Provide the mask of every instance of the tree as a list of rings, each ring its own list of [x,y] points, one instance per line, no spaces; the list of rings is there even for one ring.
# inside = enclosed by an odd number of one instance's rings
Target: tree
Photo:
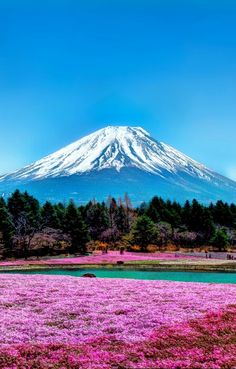
[[[171,242],[173,230],[172,229],[171,224],[170,224],[166,222],[160,222],[156,225],[157,229],[157,234],[156,243],[160,246],[165,246],[167,245],[170,240]]]
[[[70,250],[72,254],[73,253],[79,252],[83,254],[86,252],[86,243],[87,243],[89,239],[87,226],[83,220],[80,212],[73,202],[71,201],[66,209],[65,218],[64,230],[70,235],[71,239],[71,246]]]
[[[115,226],[121,233],[125,233],[129,231],[129,229],[127,217],[127,213],[123,205],[121,205],[116,207],[114,217]]]
[[[41,210],[42,221],[45,227],[47,227],[57,229],[59,228],[59,222],[55,208],[48,200],[43,206]]]
[[[32,221],[28,213],[22,211],[18,216],[17,218],[13,218],[12,222],[12,226],[14,229],[14,237],[13,239],[14,245],[18,247],[21,255],[21,251],[22,252],[25,259],[27,260],[31,247],[31,243],[35,234],[40,231],[42,230],[42,225],[40,221],[40,219]]]
[[[40,214],[40,205],[37,199],[30,195],[26,192],[22,193],[17,189],[8,200],[8,207],[10,215],[9,219],[14,230],[14,236],[13,241],[15,247],[16,245],[19,249],[18,252],[22,253],[26,260],[28,258],[31,244],[34,234],[42,229],[42,222]]]
[[[148,206],[146,202],[142,202],[137,210],[138,212],[138,216],[143,215],[147,212],[147,210]]]
[[[230,208],[228,204],[220,200],[221,201],[217,201],[216,205],[214,207],[213,212],[213,216],[215,223],[220,225],[223,226],[233,226],[233,222],[234,218]]]
[[[215,234],[212,238],[210,242],[210,244],[216,248],[217,250],[218,251],[222,251],[226,249],[226,248],[229,244],[229,238],[227,234],[225,229],[218,229]]]
[[[192,247],[196,246],[197,238],[198,240],[198,234],[195,232],[183,231],[181,232],[174,232],[173,239],[176,245],[189,248]]]
[[[204,242],[206,243],[210,241],[215,234],[216,230],[211,213],[210,213],[209,209],[204,208],[203,211],[202,219],[200,229],[201,227],[201,232],[203,233],[204,237]]]
[[[218,229],[215,234],[212,238],[210,243],[214,246],[218,248],[218,252],[219,251],[225,250],[225,249],[229,244],[229,236],[228,236],[225,228],[220,228],[222,229]]]
[[[192,202],[191,211],[189,216],[189,220],[187,220],[186,219],[189,230],[197,232],[200,230],[201,230],[202,221],[203,213],[203,207],[195,198]]]
[[[25,211],[25,199],[22,193],[18,190],[16,190],[9,198],[7,203],[8,209],[12,217],[13,221],[17,220],[17,219],[23,211],[24,213]]]
[[[149,218],[154,222],[157,223],[162,220],[161,213],[163,209],[163,205],[162,201],[159,197],[155,196],[156,197],[153,197],[147,209],[146,213]]]
[[[138,217],[135,222],[131,230],[132,235],[134,243],[138,244],[141,248],[142,251],[146,251],[148,245],[153,242],[153,241],[156,237],[157,233],[157,230],[155,224],[148,216],[144,215],[143,215],[139,217]]]
[[[6,204],[2,197],[1,199],[0,197],[0,231],[4,249],[3,252],[3,256],[11,256],[12,248],[12,247],[13,227],[10,221],[10,215],[6,206]]]
[[[102,232],[101,236],[100,234],[100,239],[102,242],[111,243],[113,244],[119,240],[120,240],[121,236],[121,232],[115,227],[111,228],[109,228]]]
[[[187,225],[185,226],[189,227],[189,222],[191,214],[191,206],[189,201],[187,200],[184,205],[182,209],[182,224]]]
[[[128,195],[128,193],[125,193],[124,198],[124,207],[126,216],[125,219],[126,224],[125,225],[126,232],[129,232],[131,227],[131,224],[133,220],[133,210],[131,201]]]
[[[115,216],[117,208],[117,204],[115,199],[110,197],[109,197],[107,201],[108,210],[109,220],[109,225],[111,228],[115,226],[116,225],[115,222]]]
[[[94,203],[90,202],[86,207],[85,212],[85,220],[89,228],[89,233],[92,239],[94,240],[98,240],[102,232],[104,232],[109,226],[108,210],[107,209],[104,203],[100,204],[98,203]]]
[[[170,209],[164,209],[162,219],[162,221],[168,223],[174,228],[179,227],[181,223],[181,219],[180,215],[176,209],[173,209],[175,208],[171,206]]]
[[[54,208],[56,213],[56,217],[58,221],[58,225],[59,229],[63,229],[64,228],[65,214],[65,210],[66,212],[65,208],[64,203],[63,205],[60,201],[58,204],[54,205]]]

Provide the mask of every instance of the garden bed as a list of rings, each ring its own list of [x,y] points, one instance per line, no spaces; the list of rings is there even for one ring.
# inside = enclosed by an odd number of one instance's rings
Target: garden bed
[[[0,298],[0,368],[69,368],[96,369],[129,368],[195,368],[194,362],[201,368],[232,368],[235,359],[236,327],[236,285],[229,285],[118,279],[86,279],[61,276],[32,275],[19,275],[9,274],[0,276],[1,293]]]

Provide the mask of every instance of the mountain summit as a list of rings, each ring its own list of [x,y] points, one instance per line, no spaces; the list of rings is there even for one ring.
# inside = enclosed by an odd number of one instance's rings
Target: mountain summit
[[[195,197],[203,201],[214,201],[221,198],[232,202],[236,197],[236,183],[212,171],[170,146],[152,138],[149,133],[140,127],[120,126],[108,126],[93,133],[38,161],[11,174],[0,177],[0,188],[4,192],[9,191],[14,187],[24,188],[34,193],[44,200],[49,198],[56,201],[74,197],[79,202],[87,201],[94,197],[103,199],[110,194],[114,196],[121,196],[125,192],[129,192],[134,201],[148,200],[151,196],[155,195],[182,200]]]
[[[118,172],[123,168],[137,168],[146,172],[162,176],[163,170],[173,173],[180,171],[208,179],[210,179],[211,174],[205,167],[176,150],[170,146],[158,141],[154,140],[147,131],[140,127],[118,126],[109,126],[93,133],[38,161],[4,178],[13,179],[40,179],[52,177],[67,176],[106,169],[115,168]]]

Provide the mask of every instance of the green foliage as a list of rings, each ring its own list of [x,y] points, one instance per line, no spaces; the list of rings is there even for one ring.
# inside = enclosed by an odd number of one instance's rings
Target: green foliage
[[[88,233],[88,229],[86,223],[84,222],[80,212],[74,203],[71,201],[66,209],[65,215],[65,219],[64,230],[70,235],[71,239],[71,253],[78,253],[76,252],[85,253],[86,251],[86,243],[88,242],[89,238]]]
[[[217,250],[218,251],[222,251],[226,249],[226,248],[229,244],[229,238],[227,234],[225,229],[218,229],[215,233],[215,234],[210,241],[211,245],[213,245]]]
[[[55,204],[54,207],[58,224],[59,229],[63,229],[64,225],[65,213],[65,206],[61,203],[57,203],[59,204]]]
[[[95,240],[103,240],[107,242],[120,242],[128,247],[134,245],[146,252],[148,244],[154,244],[165,248],[169,243],[186,248],[210,244],[220,251],[226,249],[229,244],[236,245],[236,205],[219,201],[215,204],[206,205],[200,204],[197,200],[187,201],[182,205],[175,201],[165,200],[156,196],[148,203],[141,204],[138,208],[133,209],[127,193],[124,198],[116,200],[110,197],[106,203],[99,203],[94,200],[85,205],[78,207],[72,202],[66,205],[61,203],[53,204],[48,201],[44,204],[39,204],[38,200],[26,192],[16,190],[5,203],[4,198],[0,198],[0,234],[1,254],[7,256],[18,256],[23,254],[27,255],[30,248],[31,241],[36,233],[42,233],[48,229],[52,232],[56,230],[67,238],[71,253],[84,253],[86,249],[86,244],[89,239]],[[17,252],[15,246],[15,241],[17,245]]]
[[[52,228],[57,229],[60,227],[56,209],[55,208],[48,200],[43,206],[41,210],[42,223],[43,223],[45,227],[49,227]]]
[[[104,203],[100,204],[98,203],[94,203],[91,202],[85,207],[84,212],[84,219],[89,229],[89,233],[91,237],[91,238],[96,240],[99,239],[100,235],[108,228],[109,228],[109,223],[108,210]]]
[[[146,251],[147,246],[154,241],[157,235],[157,229],[154,222],[146,215],[142,215],[136,219],[133,226],[131,230],[133,241],[136,244],[140,245],[142,251]]]
[[[6,256],[10,256],[11,254],[11,241],[14,233],[13,232],[13,228],[10,219],[10,215],[6,206],[6,205],[5,201],[1,198],[0,199],[0,231],[3,243],[4,243],[5,249],[4,248],[4,253]]]
[[[8,200],[8,210],[11,215],[12,220],[14,224],[16,223],[19,218],[23,215],[27,218],[27,220],[32,226],[36,226],[40,221],[41,223],[40,210],[40,205],[37,199],[30,195],[26,192],[22,193],[18,190],[16,190]]]

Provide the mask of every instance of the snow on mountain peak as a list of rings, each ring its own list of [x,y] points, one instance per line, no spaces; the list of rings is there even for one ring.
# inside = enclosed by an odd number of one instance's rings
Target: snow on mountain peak
[[[113,168],[119,171],[125,167],[130,167],[137,168],[146,172],[162,176],[163,171],[167,171],[173,173],[180,171],[202,178],[208,179],[212,172],[200,164],[168,145],[157,141],[150,136],[150,134],[141,127],[121,126],[108,126],[84,137],[60,150],[16,172],[9,176],[2,177],[1,179],[40,179],[54,177],[66,176],[94,171],[99,171],[103,169]]]

